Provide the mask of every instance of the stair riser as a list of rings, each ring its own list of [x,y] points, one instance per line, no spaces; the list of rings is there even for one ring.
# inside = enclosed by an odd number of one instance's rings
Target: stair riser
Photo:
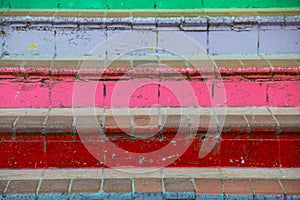
[[[112,56],[127,54],[136,55],[144,55],[156,53],[157,49],[166,50],[159,53],[168,55],[172,52],[181,55],[190,55],[209,54],[213,55],[246,54],[254,55],[279,54],[297,54],[300,52],[299,45],[299,15],[293,16],[265,16],[233,17],[229,16],[217,17],[186,18],[182,17],[156,18],[155,17],[139,18],[124,17],[122,18],[83,18],[71,17],[67,18],[39,17],[3,17],[2,26],[2,32],[3,36],[0,39],[2,46],[0,54],[14,56],[22,55],[29,56],[72,56],[97,55],[103,57],[107,55]],[[183,46],[186,42],[176,44],[176,35],[181,33],[187,41],[193,40],[193,45],[198,45],[198,48],[190,48],[190,46]],[[129,31],[135,35],[132,37],[127,37],[122,34]],[[103,41],[108,41],[107,45],[103,46]],[[115,41],[112,37],[121,39]],[[96,52],[93,49],[98,48]],[[174,52],[174,48],[178,50]]]
[[[24,77],[15,77],[0,80],[0,108],[27,108],[31,107],[36,108],[81,107],[89,107],[91,106],[108,108],[113,107],[131,107],[172,106],[170,107],[204,106],[208,107],[217,106],[300,106],[300,81],[292,78],[299,78],[291,76],[289,81],[286,77],[282,80],[273,81],[269,79],[252,81],[250,80],[240,80],[236,77],[225,77],[223,81],[219,81],[215,83],[206,81],[172,80],[137,79],[129,80],[109,81],[77,80],[73,77],[53,77],[35,76],[25,80]]]
[[[148,142],[127,140],[116,140],[112,143],[125,150],[140,153],[139,156],[130,156],[130,154],[117,155],[113,152],[102,153],[101,149],[106,145],[102,142],[94,143],[94,150],[98,152],[98,160],[88,151],[81,141],[74,141],[71,136],[70,139],[63,139],[59,138],[45,139],[41,137],[40,139],[24,140],[1,140],[0,150],[0,168],[51,168],[55,167],[60,168],[102,167],[128,167],[132,166],[137,167],[165,167],[168,159],[159,159],[160,155],[156,155],[158,160],[154,160],[151,164],[142,161],[148,159],[140,154],[143,153],[154,151],[154,147],[161,148],[169,142],[169,140],[155,141]],[[195,139],[191,145],[178,160],[174,158],[169,167],[216,167],[218,166],[227,167],[231,166],[236,167],[300,167],[300,161],[294,158],[300,157],[300,149],[299,151],[300,142],[299,138],[295,139],[291,139],[288,135],[285,139],[254,139],[250,140],[236,139],[222,139],[220,143],[204,158],[198,158],[199,150],[202,143],[200,139]],[[169,155],[174,155],[174,149]],[[176,146],[177,141],[172,143]]]

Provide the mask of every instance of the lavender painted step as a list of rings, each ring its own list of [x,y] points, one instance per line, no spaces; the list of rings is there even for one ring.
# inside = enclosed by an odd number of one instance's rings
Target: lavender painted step
[[[190,48],[186,47],[178,54],[189,55],[200,55],[207,54],[217,55],[240,54],[252,55],[279,54],[300,54],[300,28],[300,15],[296,14],[293,16],[250,16],[242,17],[226,16],[218,17],[214,16],[204,17],[117,17],[103,18],[66,17],[62,18],[58,17],[33,17],[29,16],[23,17],[2,17],[1,23],[2,35],[0,39],[2,55],[9,55],[14,56],[18,55],[57,56],[78,56],[94,54],[101,56],[117,56],[125,53],[133,55],[147,55],[151,54],[168,55],[173,54],[172,50],[182,48],[181,40],[172,41],[172,35],[183,34],[183,38],[193,39],[195,45],[198,45],[198,50],[189,51]],[[96,52],[92,50],[101,44],[110,39],[112,40]],[[121,35],[127,32],[133,36],[124,39]]]

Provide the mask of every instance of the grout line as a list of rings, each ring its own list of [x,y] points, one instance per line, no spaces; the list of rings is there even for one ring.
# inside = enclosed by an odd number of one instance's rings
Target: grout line
[[[166,191],[164,182],[164,178],[163,175],[161,179],[162,183],[162,191],[164,198],[166,195]]]
[[[16,136],[16,127],[17,121],[18,121],[20,117],[18,115],[13,123],[12,129],[13,133],[13,136],[11,137],[15,138]]]
[[[39,194],[39,192],[43,179],[43,178],[40,178],[39,181],[36,191],[36,196],[40,195]]]
[[[224,183],[222,178],[220,178],[221,183],[222,185],[222,189],[223,199],[226,200],[226,196],[225,191]]]
[[[276,130],[277,128],[276,134],[279,135],[281,133],[280,124],[278,120],[275,116],[271,111],[268,106],[267,109],[270,114],[274,120],[275,120],[277,125]]]
[[[242,115],[245,120],[247,123],[247,133],[250,134],[251,130],[250,123],[246,116],[247,115]]]
[[[6,196],[6,193],[8,188],[11,181],[12,180],[8,180],[5,187],[3,191],[3,196]]]
[[[68,200],[70,197],[70,195],[72,191],[71,192],[72,188],[74,179],[73,178],[71,179],[70,180],[68,188]]]
[[[75,140],[76,132],[76,124],[77,116],[75,116],[73,117],[72,126],[72,135],[74,138]]]
[[[104,192],[103,187],[104,189],[104,168],[101,169],[103,169],[102,173],[103,172],[102,174],[100,186],[100,191],[98,192]]]
[[[286,200],[287,198],[287,193],[285,188],[284,187],[284,186],[280,180],[281,179],[277,179],[278,182],[282,190],[284,195],[284,199]]]
[[[132,187],[132,198],[134,198],[135,194],[135,187],[134,182],[134,178],[131,179]]]
[[[134,135],[134,117],[131,113],[129,116],[130,120],[130,125],[129,123],[130,129],[130,134],[133,135]]]
[[[46,115],[44,120],[42,124],[42,136],[45,136],[45,129],[47,121],[49,117],[49,110],[47,114],[48,115]]]
[[[255,190],[254,185],[251,179],[249,177],[248,181],[249,180],[252,191],[253,197],[254,200],[256,200],[256,194]]]

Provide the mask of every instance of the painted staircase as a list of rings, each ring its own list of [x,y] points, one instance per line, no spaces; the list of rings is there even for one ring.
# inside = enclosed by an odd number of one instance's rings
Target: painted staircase
[[[281,8],[277,9],[231,9],[219,10],[207,9],[185,10],[75,10],[2,10],[1,17],[1,30],[2,56],[0,60],[0,131],[1,135],[0,154],[0,187],[2,198],[75,199],[93,198],[100,199],[143,199],[147,198],[158,199],[300,199],[299,187],[300,105],[299,8]]]

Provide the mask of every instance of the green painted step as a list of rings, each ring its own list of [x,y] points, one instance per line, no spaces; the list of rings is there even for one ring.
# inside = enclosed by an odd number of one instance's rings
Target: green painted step
[[[55,9],[59,8],[64,9],[188,9],[211,8],[279,8],[300,7],[300,0],[235,0],[42,0],[44,1],[38,0],[25,1],[23,0],[0,0],[0,7],[3,8],[28,9]]]

